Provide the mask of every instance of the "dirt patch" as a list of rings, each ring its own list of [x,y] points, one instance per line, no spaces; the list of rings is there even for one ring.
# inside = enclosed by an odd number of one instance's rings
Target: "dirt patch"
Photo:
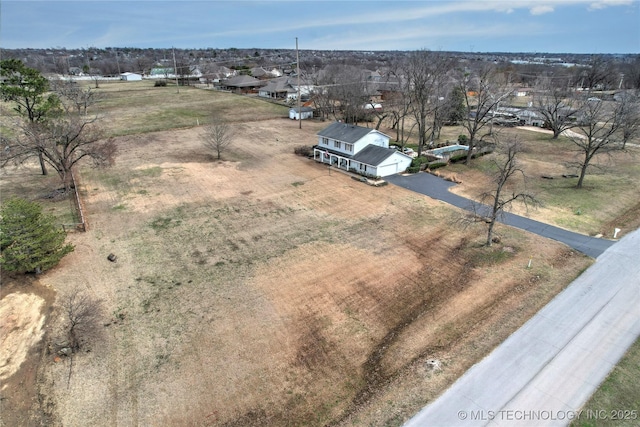
[[[36,295],[19,293],[13,293],[4,297],[0,302],[0,381],[4,381],[16,372],[25,360],[28,352],[42,337],[45,317],[41,312],[45,300]]]
[[[612,237],[612,230],[619,227],[620,231],[616,238],[620,238],[630,231],[637,229],[640,225],[640,202],[623,212],[614,219],[604,224],[601,228],[601,234],[605,235],[608,237]]]
[[[0,292],[0,337],[1,375],[0,386],[2,422],[6,425],[52,425],[50,415],[53,409],[49,405],[51,399],[41,394],[44,373],[49,363],[44,356],[48,333],[48,326],[51,316],[54,292],[40,284],[36,278],[29,276],[24,276],[16,278],[4,276]],[[45,387],[47,394],[52,390]]]

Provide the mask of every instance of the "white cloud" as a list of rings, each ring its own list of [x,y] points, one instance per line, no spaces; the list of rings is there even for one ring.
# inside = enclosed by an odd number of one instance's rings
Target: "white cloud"
[[[554,7],[547,5],[538,5],[540,6],[535,6],[530,9],[530,13],[533,15],[540,15],[553,12],[554,11]]]
[[[603,9],[612,6],[628,5],[632,3],[632,0],[600,0],[593,2],[589,5],[588,10],[591,11]]]
[[[428,48],[434,50],[438,50],[442,47],[442,43],[452,43],[459,40],[475,40],[480,41],[495,38],[506,38],[515,34],[536,36],[543,32],[548,35],[548,31],[534,25],[530,25],[523,28],[521,25],[504,23],[487,26],[470,24],[464,27],[440,25],[427,26],[405,26],[402,31],[392,31],[366,34],[356,31],[351,31],[343,33],[327,34],[306,42],[310,49],[345,49],[348,42],[348,49],[365,50],[391,50],[398,49],[398,46],[403,46],[407,49],[415,49]]]

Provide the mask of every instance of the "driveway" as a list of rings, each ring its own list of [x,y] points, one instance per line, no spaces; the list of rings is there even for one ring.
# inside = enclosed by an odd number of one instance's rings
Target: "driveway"
[[[480,426],[566,426],[575,418],[597,422],[605,418],[611,419],[611,414],[598,411],[592,413],[579,410],[640,334],[640,229],[626,236],[599,256],[598,260],[561,293],[485,358],[470,369],[442,395],[406,423],[404,427],[443,426],[475,427]],[[640,408],[617,408],[632,411]]]
[[[587,236],[517,215],[505,212],[499,220],[502,223],[531,232],[535,234],[561,242],[589,256],[596,258],[612,245],[614,241]],[[397,175],[385,177],[386,181],[393,184],[450,204],[462,209],[473,211],[475,204],[477,212],[478,203],[450,192],[449,188],[457,184],[445,180],[428,173],[419,173],[405,176]]]

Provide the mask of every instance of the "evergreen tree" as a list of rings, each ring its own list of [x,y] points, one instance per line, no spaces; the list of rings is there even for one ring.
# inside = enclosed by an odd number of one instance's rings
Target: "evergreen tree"
[[[12,198],[5,201],[0,209],[0,266],[3,270],[21,273],[32,272],[39,273],[54,266],[67,254],[73,251],[73,245],[65,243],[66,233],[56,226],[53,217],[42,212],[42,207],[36,203],[17,198]]]
[[[460,88],[461,87],[454,87],[451,92],[448,100],[446,106],[446,113],[445,120],[447,124],[455,125],[461,122],[465,117],[466,110],[465,105],[465,101],[464,94]]]

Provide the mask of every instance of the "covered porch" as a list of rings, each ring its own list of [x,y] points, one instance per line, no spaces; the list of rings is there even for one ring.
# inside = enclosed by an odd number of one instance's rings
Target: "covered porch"
[[[347,171],[375,175],[376,166],[365,164],[361,162],[353,160],[351,156],[346,155],[339,153],[337,153],[327,149],[314,147],[314,160]]]

